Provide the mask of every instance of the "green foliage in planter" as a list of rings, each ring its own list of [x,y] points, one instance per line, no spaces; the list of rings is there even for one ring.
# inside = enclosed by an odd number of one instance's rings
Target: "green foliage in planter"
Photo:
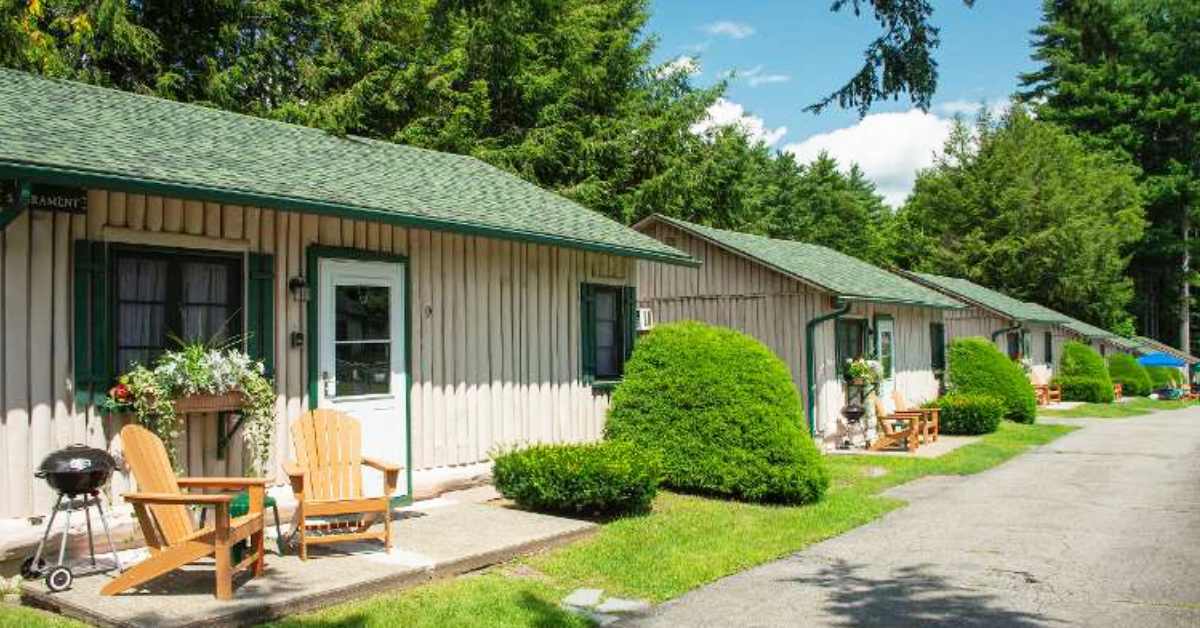
[[[614,392],[605,431],[608,439],[632,443],[640,448],[662,452],[665,484],[678,490],[760,502],[799,504],[819,500],[829,486],[829,476],[820,454],[807,431],[799,398],[786,365],[759,341],[733,330],[689,321],[662,325],[640,339],[622,380]]]
[[[611,441],[591,444],[541,445],[499,454],[494,458],[493,479],[498,491],[521,506],[533,510],[569,515],[602,516],[648,512],[661,478],[661,462],[655,452],[641,450],[629,443]]]
[[[941,433],[953,435],[976,435],[994,432],[1005,415],[1007,409],[1004,401],[990,394],[974,393],[950,393],[933,402],[940,409],[939,420],[939,429]]]
[[[1165,388],[1181,387],[1183,378],[1179,370],[1175,368],[1163,366],[1151,366],[1146,368],[1148,374],[1150,378],[1153,389],[1157,390]]]
[[[1136,358],[1127,354],[1115,354],[1107,358],[1108,370],[1114,384],[1122,384],[1123,395],[1130,396],[1148,396],[1153,389],[1151,378],[1145,367],[1137,362]]]
[[[1052,383],[1061,387],[1062,391],[1062,397],[1064,401],[1078,401],[1094,403],[1109,403],[1114,401],[1114,393],[1111,381],[1093,377],[1081,376],[1061,375],[1053,378]]]
[[[951,392],[965,394],[983,394],[992,396],[1002,401],[1005,407],[1004,418],[1023,423],[1034,423],[1036,416],[1036,400],[1032,386],[1020,365],[999,351],[993,343],[982,337],[959,338],[950,344],[948,355],[947,383]]]

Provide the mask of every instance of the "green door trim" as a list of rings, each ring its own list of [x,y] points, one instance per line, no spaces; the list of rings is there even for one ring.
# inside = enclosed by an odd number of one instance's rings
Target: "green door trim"
[[[405,429],[406,437],[405,468],[407,483],[407,494],[392,498],[392,507],[410,505],[413,500],[412,437],[411,394],[413,383],[411,363],[412,322],[411,289],[412,276],[408,256],[402,255],[374,252],[342,247],[311,245],[306,248],[306,280],[309,290],[309,298],[306,304],[307,363],[308,409],[315,409],[317,404],[318,378],[318,316],[319,260],[331,259],[384,262],[402,264],[404,268],[403,300],[405,309],[403,329],[404,341],[404,354],[401,359],[405,365],[407,384],[405,388]]]

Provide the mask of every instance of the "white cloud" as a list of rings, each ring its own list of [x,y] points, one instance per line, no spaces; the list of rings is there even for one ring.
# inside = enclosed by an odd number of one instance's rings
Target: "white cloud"
[[[721,79],[733,79],[740,78],[744,79],[750,87],[757,87],[764,84],[779,83],[786,82],[791,80],[791,76],[786,74],[772,73],[764,73],[764,66],[760,64],[749,69],[741,71],[730,69],[722,71],[717,75]]]
[[[901,205],[911,190],[918,170],[933,164],[935,153],[941,150],[952,128],[952,119],[914,109],[903,113],[883,113],[867,115],[852,126],[812,136],[802,141],[786,145],[782,150],[793,155],[798,162],[807,163],[816,158],[821,151],[826,151],[845,168],[856,162],[867,177],[874,182],[887,203],[895,207]]]
[[[787,126],[769,128],[761,117],[747,113],[742,105],[720,97],[707,110],[707,115],[706,119],[693,125],[690,129],[695,134],[702,135],[721,127],[733,126],[738,128],[753,141],[761,141],[769,146],[774,145],[787,133]]]
[[[741,22],[723,20],[706,24],[703,28],[708,34],[727,36],[736,39],[743,39],[754,34],[755,30],[751,25]]]
[[[682,55],[666,63],[659,67],[655,73],[659,79],[664,79],[678,73],[684,73],[688,75],[697,75],[701,73],[701,68],[699,62],[696,58],[686,55]]]
[[[933,110],[943,114],[951,116],[955,115],[974,116],[985,107],[994,115],[1001,115],[1009,109],[1010,101],[1005,98],[984,101],[980,100],[974,101],[962,99],[943,102],[934,106]]]

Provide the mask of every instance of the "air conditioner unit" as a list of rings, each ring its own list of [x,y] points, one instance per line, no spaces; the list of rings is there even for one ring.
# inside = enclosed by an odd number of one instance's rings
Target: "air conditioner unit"
[[[653,314],[651,308],[638,308],[637,311],[638,320],[637,327],[637,331],[649,331],[653,326]]]

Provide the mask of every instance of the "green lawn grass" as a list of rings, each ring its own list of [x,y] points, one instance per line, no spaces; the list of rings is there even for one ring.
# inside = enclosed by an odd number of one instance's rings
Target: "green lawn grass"
[[[1117,403],[1086,403],[1071,409],[1063,410],[1039,410],[1039,415],[1050,417],[1083,418],[1123,418],[1150,414],[1156,411],[1181,409],[1194,405],[1194,402],[1178,400],[1157,400],[1140,397]]]
[[[716,579],[788,554],[871,521],[904,503],[879,494],[886,489],[928,475],[959,475],[979,472],[1076,428],[1054,425],[1019,425],[1005,421],[997,432],[934,460],[896,456],[826,456],[834,482],[823,501],[804,507],[765,506],[665,492],[659,494],[651,514],[608,522],[592,537],[546,553],[506,563],[480,573],[378,596],[283,620],[275,625],[289,627],[328,626],[585,626],[582,620],[560,609],[558,602],[577,587],[598,587],[610,594],[662,602]],[[51,616],[24,610],[16,612],[0,610],[0,627],[50,625]]]

